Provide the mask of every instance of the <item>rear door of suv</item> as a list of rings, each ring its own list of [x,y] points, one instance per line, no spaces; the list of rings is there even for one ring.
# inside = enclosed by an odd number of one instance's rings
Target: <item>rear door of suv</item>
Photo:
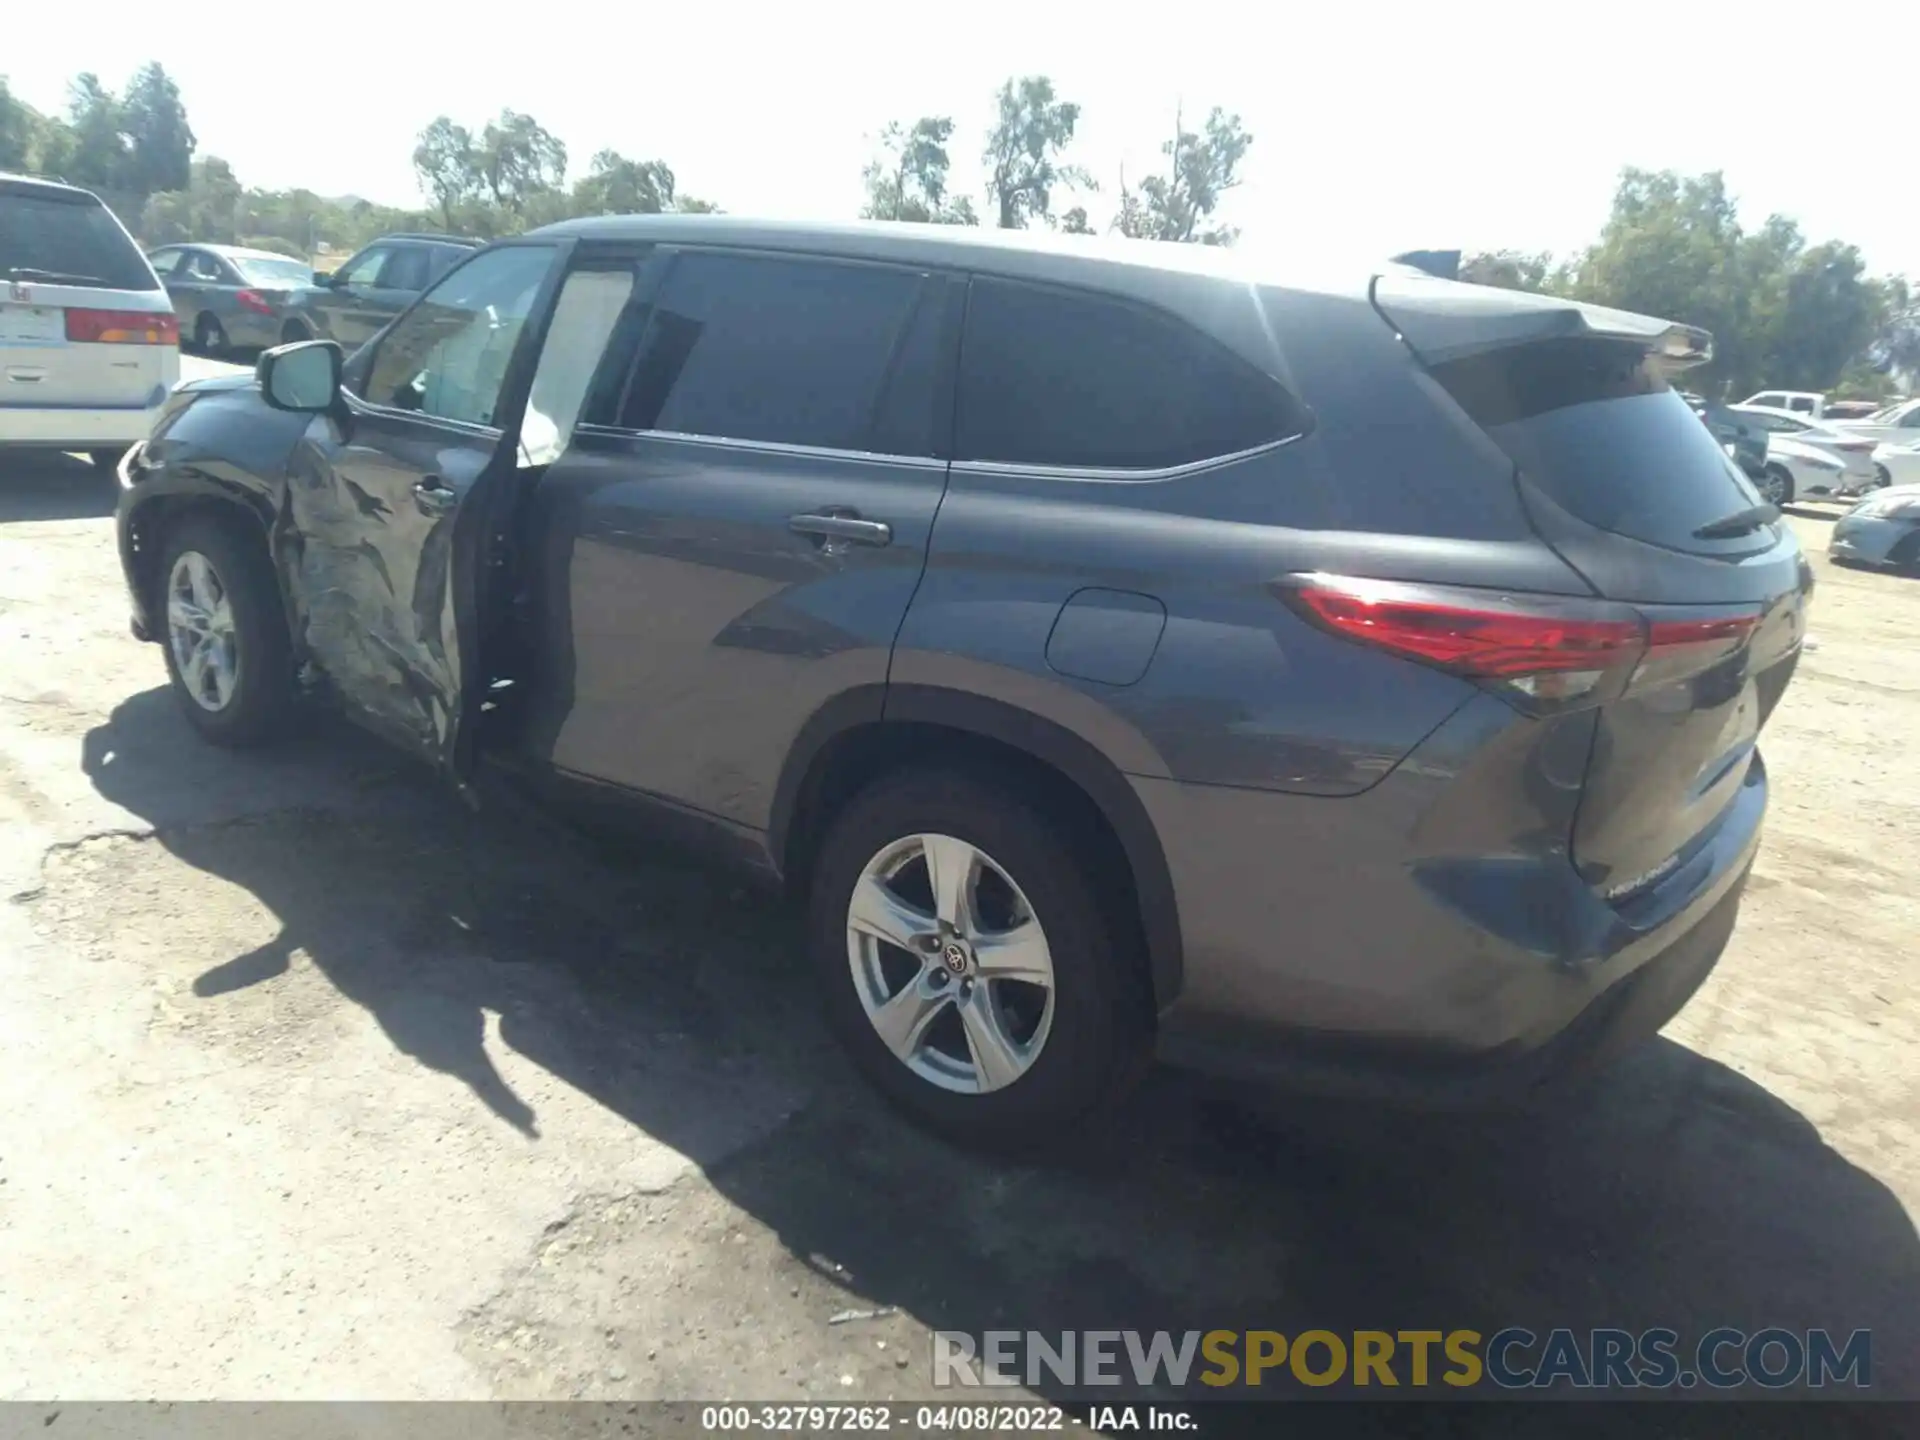
[[[104,204],[88,192],[64,186],[0,178],[0,340],[0,422],[8,411],[136,411],[156,405],[178,376],[177,325],[171,303],[139,249]],[[9,438],[9,427],[0,423],[0,441]],[[48,434],[49,439],[79,438]]]
[[[1797,663],[1813,575],[1791,530],[1699,422],[1666,377],[1704,337],[1664,322],[1547,299],[1399,276],[1376,281],[1375,302],[1445,391],[1512,461],[1521,495],[1539,533],[1606,601],[1627,602],[1642,619],[1646,649],[1621,691],[1601,707],[1573,837],[1573,856],[1583,876],[1613,899],[1624,899],[1677,869],[1732,803],[1750,774],[1759,735]]]
[[[951,381],[963,284],[920,267],[801,254],[660,245],[646,262],[569,445],[538,485],[528,535],[542,592],[532,599],[533,651],[546,672],[530,687],[528,732],[535,757],[566,771],[756,829],[767,828],[780,769],[804,723],[828,700],[858,691],[878,718],[893,641],[922,572],[931,528],[946,485]]]

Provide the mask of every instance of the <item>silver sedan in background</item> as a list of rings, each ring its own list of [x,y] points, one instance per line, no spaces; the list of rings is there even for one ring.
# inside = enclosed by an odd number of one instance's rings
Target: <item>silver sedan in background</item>
[[[1920,572],[1920,485],[1898,485],[1878,491],[1851,509],[1834,524],[1829,543],[1829,557],[1835,561]]]
[[[218,244],[182,244],[157,247],[147,257],[174,302],[182,341],[209,355],[233,349],[262,348],[279,344],[287,299],[313,282],[313,268],[305,262],[268,251]]]

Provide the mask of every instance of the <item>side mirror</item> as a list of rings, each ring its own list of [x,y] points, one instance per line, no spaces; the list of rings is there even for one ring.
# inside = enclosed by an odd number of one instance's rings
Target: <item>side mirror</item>
[[[260,354],[255,374],[264,399],[271,407],[295,413],[328,413],[335,409],[339,401],[343,359],[342,347],[330,340],[313,340],[275,347]]]

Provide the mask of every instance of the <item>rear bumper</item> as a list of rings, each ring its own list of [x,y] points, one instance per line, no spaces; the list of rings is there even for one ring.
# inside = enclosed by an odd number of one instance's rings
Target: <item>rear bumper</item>
[[[1443,863],[1438,870],[1401,847],[1420,830],[1418,779],[1393,776],[1364,796],[1332,801],[1144,780],[1135,783],[1165,842],[1181,911],[1186,973],[1180,998],[1160,1017],[1159,1054],[1172,1063],[1290,1088],[1421,1104],[1475,1104],[1525,1096],[1558,1076],[1600,1064],[1658,1030],[1683,1006],[1714,966],[1733,928],[1760,832],[1769,787],[1757,753],[1744,785],[1704,839],[1672,873],[1622,906],[1611,905],[1582,883],[1564,856]]]
[[[128,446],[146,437],[161,406],[147,407],[113,407],[100,409],[0,407],[0,445],[55,449],[89,449]]]

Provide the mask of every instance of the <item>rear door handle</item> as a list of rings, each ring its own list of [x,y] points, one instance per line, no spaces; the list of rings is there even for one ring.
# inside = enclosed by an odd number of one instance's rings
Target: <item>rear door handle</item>
[[[890,545],[892,537],[891,527],[887,523],[865,519],[854,513],[826,513],[810,512],[789,517],[789,527],[791,531],[828,541],[839,541],[881,547]]]
[[[411,488],[416,506],[423,515],[435,517],[444,515],[453,509],[458,500],[458,494],[437,475],[429,475],[415,482]]]

